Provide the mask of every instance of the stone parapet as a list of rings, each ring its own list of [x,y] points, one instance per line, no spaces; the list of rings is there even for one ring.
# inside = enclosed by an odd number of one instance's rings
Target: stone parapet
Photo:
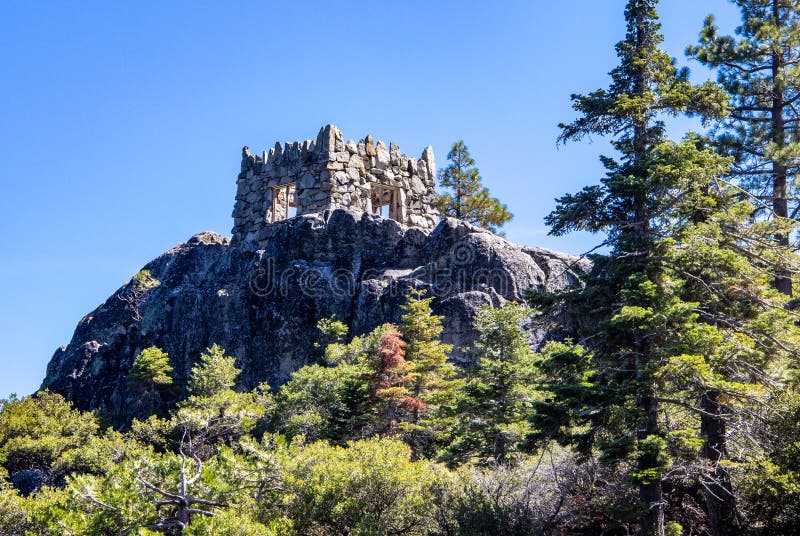
[[[401,153],[399,147],[392,143],[388,147],[381,141],[375,142],[369,135],[358,142],[345,141],[340,131],[331,124],[320,129],[317,139],[276,145],[260,155],[252,154],[247,146],[243,148],[241,170],[237,180],[237,195],[233,213],[234,223],[232,244],[250,249],[258,249],[269,233],[265,228],[272,223],[296,215],[318,213],[339,208],[389,217],[404,225],[430,230],[438,223],[439,216],[436,206],[436,169],[432,147],[427,147],[418,160]]]

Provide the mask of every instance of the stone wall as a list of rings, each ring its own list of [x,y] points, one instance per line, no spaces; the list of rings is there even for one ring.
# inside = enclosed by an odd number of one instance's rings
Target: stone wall
[[[243,148],[241,171],[238,177],[232,243],[258,250],[269,236],[268,224],[286,218],[286,189],[278,188],[283,185],[293,185],[291,200],[297,215],[317,213],[338,208],[373,213],[374,204],[379,197],[384,203],[391,199],[394,204],[392,217],[404,225],[431,230],[440,219],[436,207],[435,179],[436,171],[432,147],[427,147],[419,159],[404,156],[393,142],[387,148],[383,142],[374,143],[371,135],[356,143],[352,141],[345,142],[341,132],[334,125],[327,125],[320,130],[316,140],[281,144],[260,155],[252,155],[248,147]]]

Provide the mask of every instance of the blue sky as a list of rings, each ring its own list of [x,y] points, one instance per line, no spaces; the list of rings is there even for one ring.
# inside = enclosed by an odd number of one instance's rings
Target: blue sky
[[[24,2],[12,0],[0,3],[0,219],[0,269],[4,290],[0,306],[0,394],[34,392],[44,375],[46,364],[56,347],[68,343],[75,325],[153,257],[204,229],[229,235],[241,146],[260,151],[277,141],[313,139],[321,125],[334,122],[347,138],[358,139],[370,133],[415,156],[431,144],[442,168],[451,142],[464,139],[492,193],[507,203],[516,218],[505,228],[509,240],[576,253],[590,249],[598,239],[590,236],[548,237],[542,221],[558,195],[597,181],[602,172],[596,156],[609,150],[602,140],[556,148],[557,123],[572,118],[569,95],[605,86],[615,59],[612,45],[624,35],[623,0],[463,2],[448,1],[346,2]],[[739,17],[726,0],[663,0],[661,8],[667,51],[685,63],[683,48],[695,41],[705,14],[715,12],[724,31],[732,30]],[[670,128],[677,135],[694,124],[681,120]],[[697,80],[710,76],[700,66],[689,63]]]

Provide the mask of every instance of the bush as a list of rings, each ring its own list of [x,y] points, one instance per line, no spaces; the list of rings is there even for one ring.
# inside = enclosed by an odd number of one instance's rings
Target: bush
[[[410,460],[411,452],[408,446],[395,440],[374,438],[349,443],[347,447],[332,446],[324,442],[317,442],[298,450],[295,446],[293,455],[285,464],[284,487],[287,492],[285,507],[299,534],[350,534],[354,535],[383,534],[423,535],[433,529],[435,520],[432,506],[433,490],[442,475],[431,462]]]

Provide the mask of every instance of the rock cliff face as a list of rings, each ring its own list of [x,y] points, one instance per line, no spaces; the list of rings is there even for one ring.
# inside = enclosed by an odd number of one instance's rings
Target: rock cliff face
[[[59,348],[50,361],[43,387],[63,394],[82,409],[103,409],[116,425],[124,425],[131,417],[131,402],[124,380],[137,352],[155,344],[170,354],[179,392],[203,349],[216,342],[236,357],[243,372],[239,379],[242,388],[250,388],[265,380],[278,386],[295,370],[318,359],[316,321],[334,315],[351,326],[351,334],[361,334],[385,322],[399,322],[399,308],[409,287],[426,287],[435,296],[434,311],[445,316],[444,340],[456,346],[454,360],[465,361],[474,336],[470,323],[478,307],[521,298],[526,289],[557,289],[577,282],[577,274],[588,266],[573,257],[542,249],[519,246],[461,221],[443,220],[430,232],[364,213],[336,210],[319,214],[301,216],[271,224],[263,248],[256,251],[231,246],[229,240],[213,233],[201,233],[155,259],[103,304],[81,320],[69,345]]]

